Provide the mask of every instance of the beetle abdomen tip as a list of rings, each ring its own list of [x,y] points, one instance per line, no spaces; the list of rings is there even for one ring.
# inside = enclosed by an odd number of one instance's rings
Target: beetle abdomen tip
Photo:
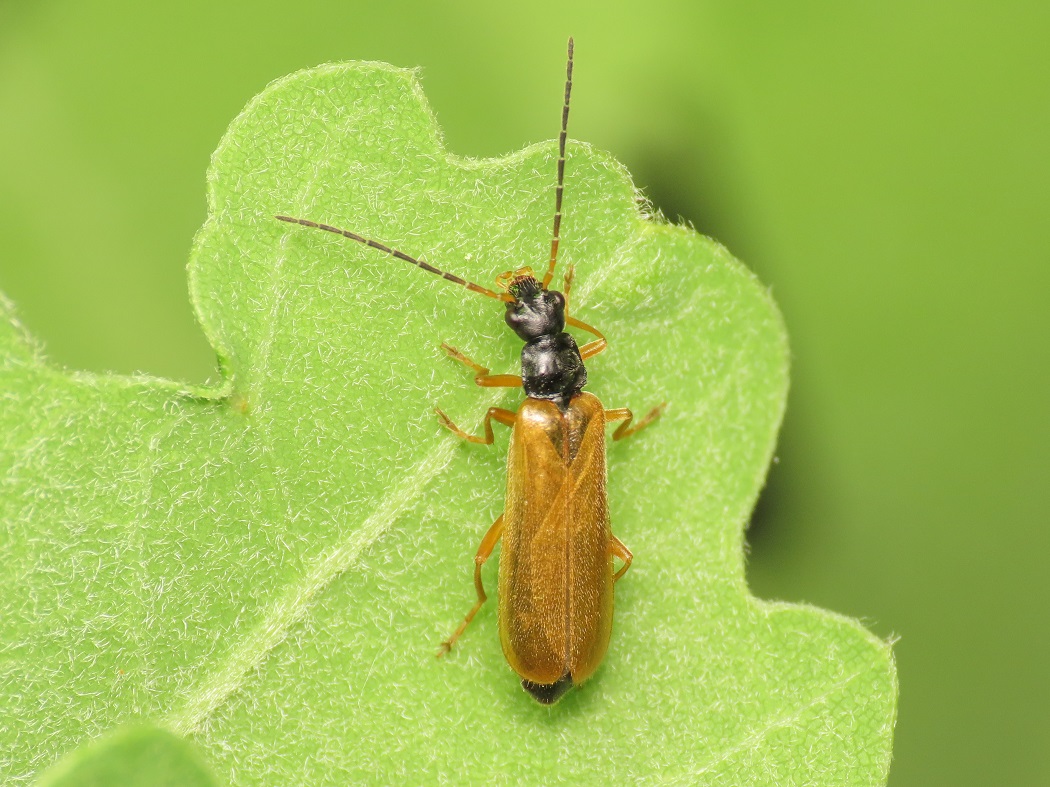
[[[556,702],[574,685],[570,673],[566,673],[557,682],[550,684],[543,684],[535,683],[526,679],[521,680],[522,687],[528,692],[541,704],[550,705]]]

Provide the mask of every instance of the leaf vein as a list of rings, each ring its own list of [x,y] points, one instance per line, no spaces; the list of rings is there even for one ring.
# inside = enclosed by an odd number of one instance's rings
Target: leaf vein
[[[179,708],[164,719],[166,726],[175,733],[185,735],[195,732],[236,692],[242,688],[251,673],[259,668],[266,658],[284,639],[290,629],[303,618],[316,597],[340,575],[352,567],[364,550],[377,540],[423,493],[427,486],[419,480],[435,478],[447,465],[453,456],[454,440],[442,440],[438,446],[402,475],[403,480],[386,495],[372,514],[342,542],[319,557],[310,570],[286,590],[268,609],[257,623],[228,654],[215,670],[187,695]]]
[[[767,716],[759,726],[751,731],[741,740],[717,754],[709,762],[690,774],[690,783],[695,783],[694,777],[707,773],[723,763],[739,752],[757,747],[765,736],[777,729],[788,726],[798,721],[811,709],[825,702],[835,694],[842,691],[851,683],[865,673],[858,671],[828,688],[827,690],[793,711],[774,716]]]

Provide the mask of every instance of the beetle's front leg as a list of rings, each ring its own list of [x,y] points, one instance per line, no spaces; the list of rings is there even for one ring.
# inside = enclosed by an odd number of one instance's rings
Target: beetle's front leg
[[[597,329],[581,321],[570,316],[569,308],[571,288],[574,278],[574,266],[570,264],[564,277],[563,294],[565,301],[565,314],[566,324],[588,332],[597,337],[594,341],[585,344],[579,348],[583,361],[605,350],[607,346],[607,341],[604,335]]]
[[[475,384],[484,387],[522,387],[522,380],[521,376],[505,374],[491,375],[489,369],[480,365],[455,348],[442,342],[441,347],[449,357],[471,368],[475,373]]]

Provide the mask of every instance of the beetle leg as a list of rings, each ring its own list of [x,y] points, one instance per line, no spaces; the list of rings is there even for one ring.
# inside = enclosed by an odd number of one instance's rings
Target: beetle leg
[[[475,371],[475,384],[484,387],[522,387],[522,378],[518,375],[501,374],[497,375],[489,374],[489,369],[480,365],[455,348],[442,342],[441,347],[449,357],[466,365]]]
[[[668,404],[665,402],[654,408],[632,427],[633,413],[629,408],[620,408],[605,411],[606,421],[617,421],[627,419],[614,431],[613,440],[617,441],[630,436],[645,428],[660,416]]]
[[[589,342],[580,347],[580,351],[581,357],[585,360],[603,351],[607,346],[607,341],[604,335],[595,328],[581,321],[567,315],[566,318],[566,323],[571,326],[584,330],[598,337],[595,341]]]
[[[467,433],[454,424],[444,412],[438,408],[434,408],[442,424],[461,438],[470,442],[488,445],[494,443],[494,436],[491,424],[492,419],[506,426],[513,426],[516,413],[502,408],[491,407],[487,412],[483,422],[485,433],[484,437],[475,436]]]
[[[475,558],[474,581],[477,593],[478,599],[450,638],[442,643],[437,655],[439,658],[450,651],[453,645],[465,630],[476,614],[487,599],[481,575],[481,569],[490,556],[503,531],[503,514],[501,514],[489,529],[478,548]]]
[[[633,555],[623,542],[616,536],[612,534],[609,548],[611,553],[622,560],[623,564],[619,570],[615,573],[613,579],[617,580],[626,573],[631,564],[633,559]]]
[[[606,349],[607,341],[605,337],[600,331],[585,323],[570,316],[570,297],[571,287],[574,280],[574,266],[570,264],[564,277],[563,294],[565,301],[565,315],[567,324],[588,332],[599,338],[580,347],[580,353],[583,360],[590,358]]]
[[[570,294],[575,272],[574,265],[570,263],[568,266],[564,277],[562,294],[563,294],[565,301],[565,314],[568,318],[569,312]]]

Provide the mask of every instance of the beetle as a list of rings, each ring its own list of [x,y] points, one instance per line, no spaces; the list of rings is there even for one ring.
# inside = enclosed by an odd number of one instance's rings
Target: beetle
[[[599,330],[569,315],[569,301],[574,269],[567,269],[562,292],[550,289],[559,250],[570,95],[572,86],[573,40],[569,39],[561,125],[552,244],[546,272],[540,281],[529,266],[501,274],[496,278],[497,292],[444,271],[379,242],[330,225],[284,215],[275,216],[279,220],[338,234],[421,268],[476,293],[505,303],[505,322],[525,344],[521,353],[521,375],[495,374],[446,343],[440,346],[451,358],[473,369],[475,384],[484,387],[522,387],[527,397],[516,412],[494,406],[485,413],[481,437],[461,430],[438,408],[439,422],[465,441],[491,445],[494,441],[492,421],[511,428],[505,510],[490,527],[476,552],[473,576],[478,599],[452,635],[442,643],[438,656],[448,653],[487,599],[480,571],[502,537],[498,579],[498,620],[502,650],[525,690],[541,704],[551,705],[594,673],[606,653],[612,629],[614,584],[630,567],[633,553],[611,532],[606,495],[605,428],[609,422],[623,421],[612,435],[615,441],[634,434],[658,418],[667,404],[658,405],[632,426],[633,414],[628,408],[606,409],[597,397],[582,390],[588,380],[584,361],[607,349],[607,339]],[[595,339],[579,347],[566,325],[590,333]],[[615,571],[614,556],[623,562]]]

